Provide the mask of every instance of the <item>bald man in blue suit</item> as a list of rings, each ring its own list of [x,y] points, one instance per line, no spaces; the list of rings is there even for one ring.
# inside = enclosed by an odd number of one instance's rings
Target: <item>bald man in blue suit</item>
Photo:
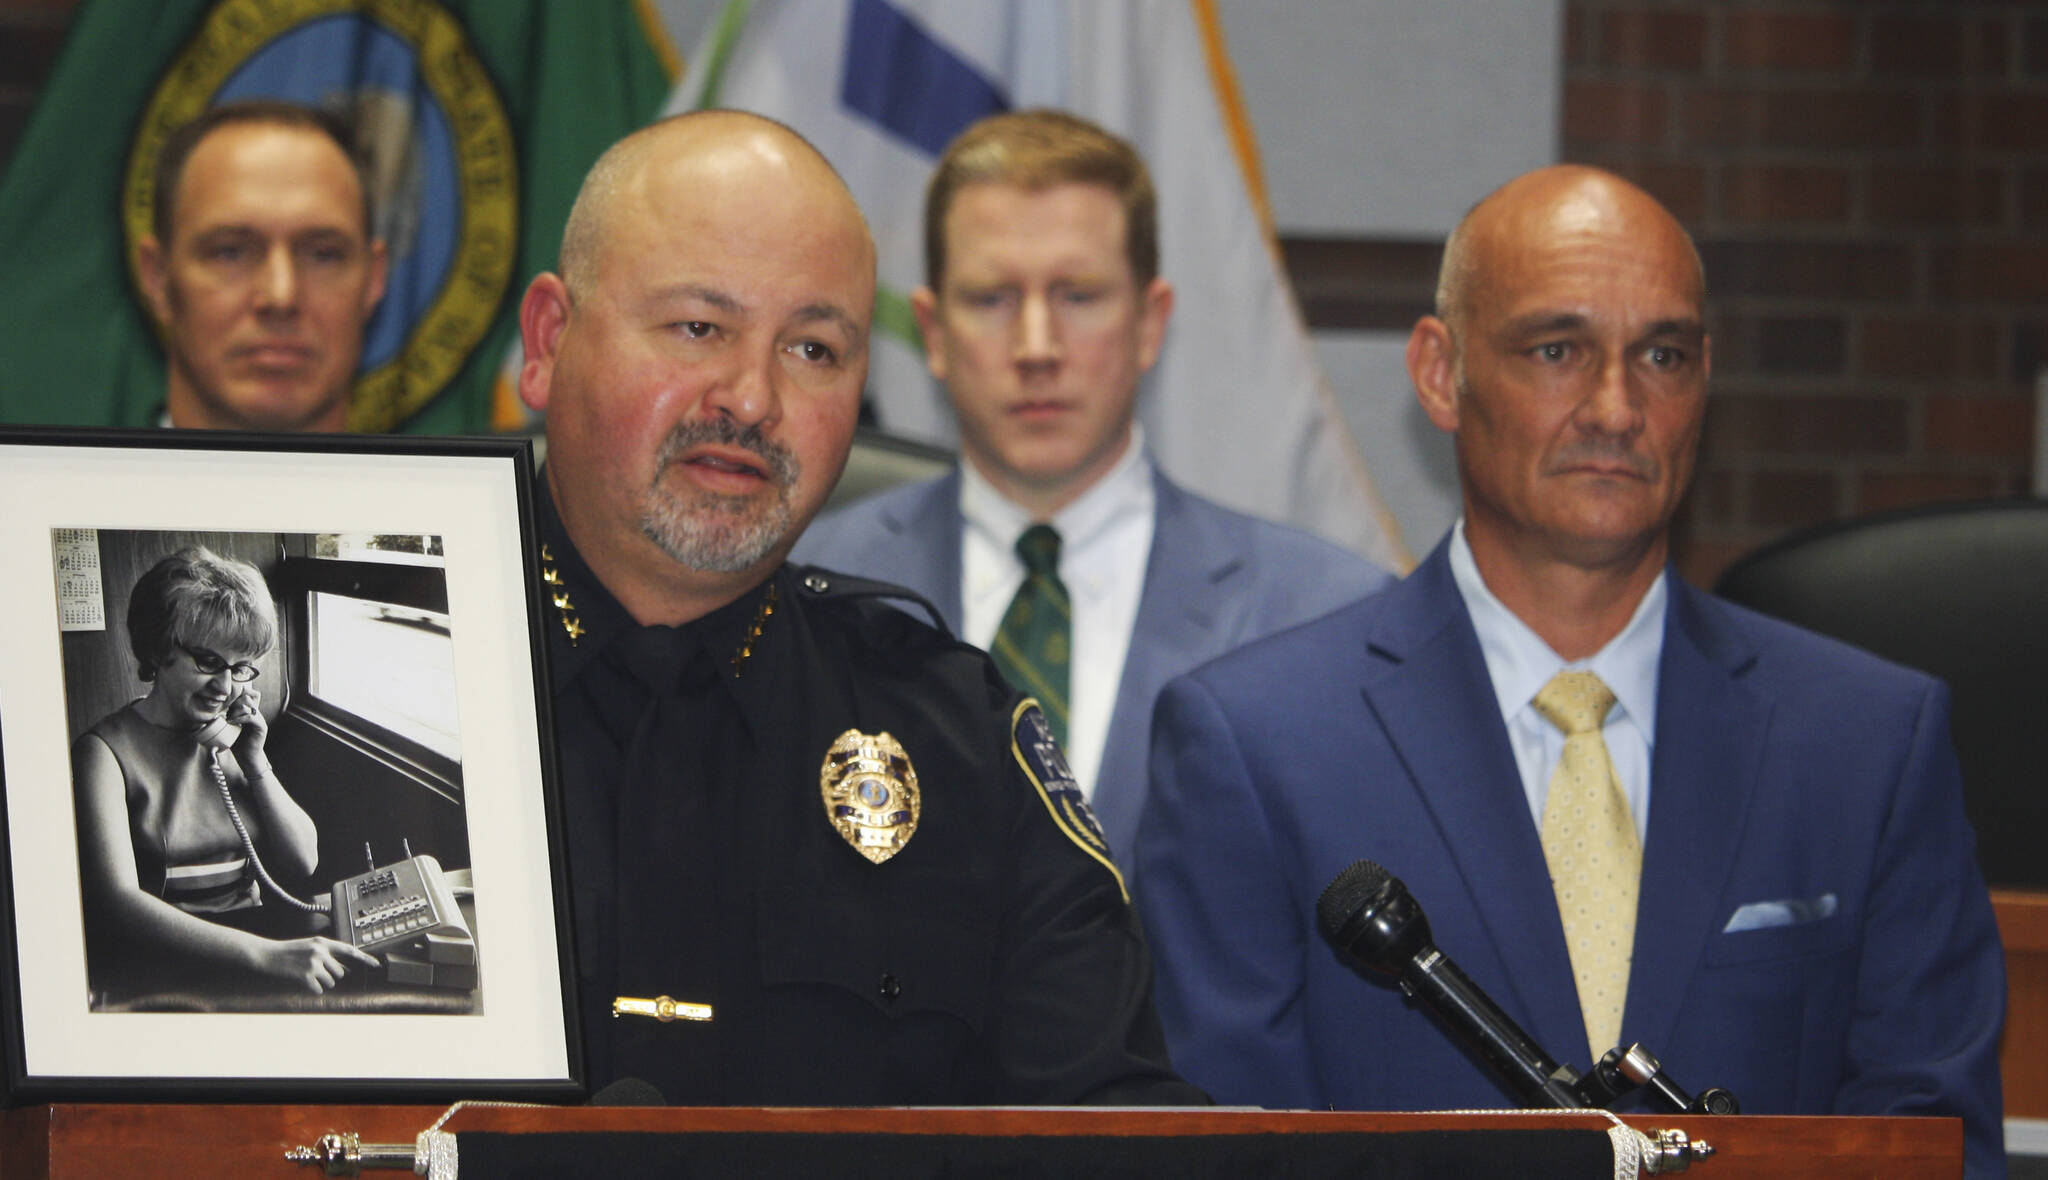
[[[1372,599],[1229,655],[1168,686],[1156,715],[1151,788],[1136,847],[1138,898],[1159,967],[1158,1000],[1177,1067],[1221,1102],[1309,1108],[1425,1109],[1510,1105],[1514,1094],[1387,982],[1349,967],[1317,936],[1315,906],[1323,887],[1356,858],[1373,858],[1408,883],[1443,949],[1553,1056],[1583,1068],[1616,1044],[1643,1043],[1685,1086],[1730,1088],[1748,1113],[1954,1115],[1964,1120],[1969,1175],[2004,1175],[1997,1048],[2004,1002],[2002,953],[1962,807],[1944,687],[1927,677],[1719,601],[1684,584],[1668,564],[1668,525],[1691,474],[1710,367],[1699,260],[1682,228],[1642,190],[1594,169],[1559,166],[1516,179],[1475,207],[1447,244],[1437,310],[1413,331],[1407,362],[1425,413],[1455,438],[1465,512],[1449,538],[1405,581]],[[1599,726],[1616,845],[1634,845],[1635,870],[1609,873],[1595,900],[1631,899],[1619,968],[1570,933],[1587,890],[1565,885],[1590,843],[1552,842],[1550,809],[1577,788],[1555,774],[1569,740],[1535,702],[1555,673],[1598,676],[1612,702]]]

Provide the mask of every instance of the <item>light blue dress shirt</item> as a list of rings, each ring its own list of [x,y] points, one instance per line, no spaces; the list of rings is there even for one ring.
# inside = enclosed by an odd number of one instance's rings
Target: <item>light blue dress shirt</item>
[[[1562,754],[1564,734],[1533,707],[1533,697],[1560,670],[1591,670],[1614,692],[1617,701],[1605,718],[1602,734],[1641,841],[1646,842],[1650,796],[1650,768],[1656,729],[1656,696],[1664,633],[1667,572],[1659,573],[1623,630],[1589,659],[1567,662],[1496,598],[1483,582],[1460,519],[1454,527],[1449,556],[1453,578],[1474,626],[1507,731],[1531,814],[1539,831],[1551,776]]]

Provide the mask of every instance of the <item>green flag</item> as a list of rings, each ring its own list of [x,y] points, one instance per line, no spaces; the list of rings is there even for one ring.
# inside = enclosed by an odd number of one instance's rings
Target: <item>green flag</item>
[[[563,221],[585,170],[607,145],[654,116],[673,83],[657,20],[645,0],[100,0],[83,6],[0,186],[0,250],[10,280],[0,291],[0,423],[153,425],[164,401],[164,363],[131,278],[133,241],[147,230],[155,151],[168,131],[213,104],[240,98],[283,98],[334,109],[352,121],[365,145],[378,228],[393,255],[387,295],[368,329],[350,420],[353,429],[439,432],[488,430],[499,369],[517,337],[516,302],[530,276],[553,265]]]

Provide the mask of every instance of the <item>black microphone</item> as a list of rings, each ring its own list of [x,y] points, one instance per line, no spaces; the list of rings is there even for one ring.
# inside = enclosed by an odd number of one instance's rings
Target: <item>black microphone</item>
[[[1396,977],[1403,991],[1422,1000],[1508,1081],[1524,1107],[1571,1109],[1589,1106],[1574,1089],[1580,1079],[1575,1070],[1559,1066],[1432,943],[1427,917],[1402,882],[1373,861],[1360,859],[1336,876],[1318,900],[1318,924],[1323,935],[1351,964]]]

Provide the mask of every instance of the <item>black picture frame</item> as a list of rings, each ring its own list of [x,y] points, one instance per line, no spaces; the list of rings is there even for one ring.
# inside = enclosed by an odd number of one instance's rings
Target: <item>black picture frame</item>
[[[484,1098],[572,1101],[586,1093],[574,957],[533,518],[533,443],[526,438],[291,435],[0,427],[0,535],[14,572],[0,584],[0,623],[11,658],[0,662],[0,1037],[8,1101],[392,1102]],[[125,602],[139,563],[195,541],[243,551],[275,537],[276,561],[256,561],[278,606],[280,642],[257,663],[273,709],[267,748],[279,779],[291,759],[323,844],[308,896],[322,898],[369,869],[414,862],[413,838],[434,845],[445,865],[432,896],[466,919],[467,931],[426,919],[436,941],[386,925],[361,936],[383,962],[317,995],[290,997],[268,977],[214,973],[226,983],[152,990],[162,961],[124,961],[81,884],[88,855],[71,765],[85,689],[139,674],[125,633]],[[345,669],[367,664],[396,684],[414,684],[415,647],[448,667],[431,686],[452,685],[452,720],[423,738],[337,703]],[[346,655],[359,634],[404,636],[425,637],[377,658]],[[352,864],[328,854],[328,830],[380,846]],[[340,901],[365,927],[382,913],[375,904]],[[101,637],[93,635],[92,584],[101,577]],[[102,537],[123,570],[100,569]],[[324,627],[348,639],[327,638],[331,656],[314,655]],[[343,632],[349,610],[370,620]]]

